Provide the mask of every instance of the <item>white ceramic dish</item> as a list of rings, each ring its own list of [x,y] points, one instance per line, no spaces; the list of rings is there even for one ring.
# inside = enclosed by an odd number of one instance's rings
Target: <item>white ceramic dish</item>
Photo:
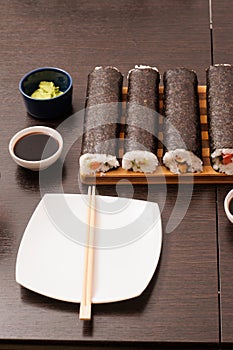
[[[130,199],[113,197],[96,196],[96,206],[97,210],[95,236],[94,269],[93,292],[92,303],[107,303],[132,298],[141,294],[149,283],[156,269],[159,259],[162,242],[162,234],[160,212],[156,203]],[[16,264],[16,281],[21,285],[33,291],[52,298],[69,302],[81,302],[84,253],[85,244],[83,242],[86,234],[86,227],[85,223],[87,207],[87,196],[76,194],[46,194],[42,199],[35,210],[25,230],[18,252]]]
[[[230,211],[229,208],[230,202],[233,198],[233,188],[226,196],[224,202],[224,209],[227,216],[229,220],[229,221],[233,223],[233,216]]]
[[[55,129],[43,126],[32,126],[34,127],[29,127],[21,130],[14,135],[11,139],[9,143],[9,152],[13,160],[19,165],[25,168],[36,171],[46,169],[56,161],[57,161],[61,154],[63,147],[63,140],[61,135]],[[33,133],[42,133],[50,136],[57,140],[58,144],[58,150],[51,156],[45,159],[38,161],[29,161],[18,157],[14,152],[14,148],[18,140],[27,135],[29,135]]]

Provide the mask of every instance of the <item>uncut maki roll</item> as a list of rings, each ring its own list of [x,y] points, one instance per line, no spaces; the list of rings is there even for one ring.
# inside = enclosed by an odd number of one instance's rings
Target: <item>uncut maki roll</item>
[[[202,171],[201,146],[200,111],[199,113],[198,83],[196,73],[185,68],[177,68],[166,71],[163,78],[164,84],[164,119],[163,140],[165,151],[163,158],[163,161],[166,167],[168,167],[170,171],[176,174]]]
[[[233,101],[233,66],[221,64],[221,65],[210,66],[207,70],[207,110],[209,130],[210,150],[212,165],[215,170],[229,175],[233,175]]]
[[[122,160],[122,168],[128,170],[132,170],[135,172],[151,173],[155,171],[158,165],[158,160],[156,155],[157,151],[158,118],[159,104],[159,82],[160,78],[157,68],[146,66],[134,66],[136,67],[128,72],[128,88],[127,99],[126,118],[124,138],[124,154]]]
[[[119,163],[117,159],[118,151],[118,144],[120,129],[121,106],[122,98],[122,87],[123,77],[117,68],[108,66],[109,67],[97,67],[88,75],[87,92],[84,120],[84,131],[82,141],[81,156],[79,161],[80,163],[80,173],[83,175],[90,175],[99,172],[105,172],[111,169],[119,167]]]

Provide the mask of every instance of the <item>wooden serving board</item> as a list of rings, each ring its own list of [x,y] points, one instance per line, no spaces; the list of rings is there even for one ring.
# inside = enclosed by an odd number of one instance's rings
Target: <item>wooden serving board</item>
[[[186,183],[211,184],[233,183],[233,175],[228,175],[217,172],[212,168],[210,160],[209,137],[208,132],[207,117],[206,94],[206,86],[198,86],[200,113],[202,148],[203,172],[191,174],[193,173],[175,175],[171,172],[163,165],[158,167],[155,172],[148,174],[124,170],[120,167],[105,173],[93,175],[80,175],[81,182],[85,184],[109,185],[118,184],[126,184],[129,182],[133,184],[160,184],[165,183],[169,184]],[[161,165],[162,163],[163,147],[161,142],[159,141],[157,156]],[[159,87],[160,99],[160,113],[162,114],[163,104],[163,87]],[[122,130],[120,138],[122,142],[119,151],[119,158],[122,158],[123,152],[123,144],[124,134]],[[127,90],[125,86],[123,89],[123,104],[126,100]],[[162,116],[161,117],[158,123],[162,124]],[[124,120],[124,114],[122,117],[122,123]],[[162,139],[162,133],[159,138]]]

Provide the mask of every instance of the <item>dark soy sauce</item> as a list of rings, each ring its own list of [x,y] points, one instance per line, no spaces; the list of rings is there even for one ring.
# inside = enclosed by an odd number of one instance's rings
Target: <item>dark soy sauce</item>
[[[229,210],[232,215],[233,215],[233,199],[231,199],[229,205]]]
[[[14,152],[16,156],[22,159],[29,161],[37,161],[48,158],[54,154],[58,150],[59,146],[58,141],[53,138],[53,137],[43,133],[31,133],[20,138],[16,143],[14,147]]]

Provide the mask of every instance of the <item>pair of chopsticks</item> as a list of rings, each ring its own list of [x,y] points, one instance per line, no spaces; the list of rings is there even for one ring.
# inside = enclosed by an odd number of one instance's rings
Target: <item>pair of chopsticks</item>
[[[87,221],[87,240],[85,250],[84,266],[83,283],[82,297],[80,305],[79,319],[84,320],[91,320],[91,313],[92,291],[93,270],[94,248],[94,237],[95,215],[95,186],[89,186],[88,191],[88,198]]]

